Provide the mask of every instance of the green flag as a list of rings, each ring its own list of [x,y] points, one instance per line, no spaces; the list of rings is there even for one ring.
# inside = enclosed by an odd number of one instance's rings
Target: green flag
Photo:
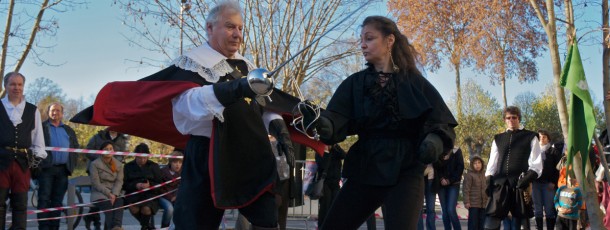
[[[568,165],[572,164],[574,155],[578,152],[581,152],[583,166],[582,164],[583,176],[588,156],[588,152],[591,145],[591,141],[594,131],[596,123],[594,115],[593,105],[585,75],[578,47],[576,43],[570,47],[566,61],[562,72],[561,85],[571,91],[569,113],[569,121],[567,143],[567,152],[568,150],[567,161]]]

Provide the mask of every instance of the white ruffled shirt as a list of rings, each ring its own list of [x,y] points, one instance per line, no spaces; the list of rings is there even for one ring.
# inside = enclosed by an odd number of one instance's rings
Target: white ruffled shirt
[[[194,135],[210,137],[212,129],[212,121],[215,117],[224,122],[223,112],[225,107],[220,103],[214,93],[212,85],[204,85],[204,86],[192,88],[172,99],[173,109],[173,117],[174,123],[178,131],[184,135]],[[233,70],[226,60],[228,58],[211,48],[207,43],[190,51],[177,59],[172,63],[182,69],[196,72],[207,81],[213,83],[217,82],[219,78],[233,71]],[[240,59],[245,61],[250,71],[256,67],[253,64],[238,53],[236,53],[232,59]]]

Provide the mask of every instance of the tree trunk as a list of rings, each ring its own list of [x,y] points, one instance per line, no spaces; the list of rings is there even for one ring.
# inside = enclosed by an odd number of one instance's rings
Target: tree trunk
[[[500,71],[501,71],[500,75],[500,81],[502,89],[502,97],[504,108],[505,109],[506,109],[508,105],[507,104],[506,85],[506,68],[504,56],[502,58],[501,68]]]
[[[604,98],[610,90],[610,42],[608,37],[610,33],[607,29],[610,29],[609,22],[608,5],[608,1],[602,1],[602,16],[603,26],[602,24],[603,30],[602,37],[603,41],[602,45],[603,45],[602,67],[603,87],[603,92]],[[604,99],[604,108],[606,119],[606,124],[610,126],[610,106],[608,100]]]
[[[454,63],[454,67],[456,72],[456,91],[457,99],[456,97],[457,113],[457,119],[459,123],[462,119],[462,100],[461,93],[460,74],[460,64],[458,63]]]
[[[553,0],[546,0],[546,4],[548,13],[548,22],[545,28],[548,38],[548,45],[549,47],[553,71],[553,80],[555,88],[555,93],[558,112],[562,129],[562,133],[565,141],[567,139],[568,131],[568,115],[564,89],[560,86],[561,70],[561,60],[558,49],[556,20],[554,9],[554,4]]]
[[[31,49],[36,37],[37,33],[40,29],[40,23],[42,19],[44,13],[48,6],[48,4],[49,0],[43,0],[45,1],[41,4],[40,9],[36,18],[35,24],[33,25],[29,40],[28,41],[20,59],[19,59],[14,71],[18,72],[27,58],[28,55]]]
[[[0,59],[0,82],[3,82],[3,79],[6,62],[6,58],[8,49],[8,43],[11,26],[15,2],[14,0],[11,0],[9,4],[9,9],[7,13],[7,18],[3,41],[2,46],[2,51]],[[5,94],[3,87],[4,84],[0,84],[0,98],[3,98]]]
[[[573,164],[574,174],[575,174],[582,192],[584,202],[587,206],[586,211],[589,217],[590,229],[605,229],[605,228],[602,222],[603,216],[599,207],[598,203],[597,192],[595,186],[594,177],[592,170],[589,160],[585,158],[586,162],[586,168],[585,175],[582,174],[582,162],[581,153],[576,153],[573,159]]]

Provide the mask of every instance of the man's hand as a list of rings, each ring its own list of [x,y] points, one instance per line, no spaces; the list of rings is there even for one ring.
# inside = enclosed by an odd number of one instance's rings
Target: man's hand
[[[486,179],[486,188],[485,192],[488,197],[491,197],[493,193],[493,187],[494,189],[493,180],[492,176],[487,176]]]
[[[442,139],[438,135],[433,133],[429,133],[422,142],[418,150],[418,158],[421,163],[428,164],[433,163],[437,161],[442,153],[443,149],[443,144]]]
[[[247,80],[244,76],[244,78],[223,82],[213,84],[214,93],[219,102],[225,107],[231,105],[244,97],[253,98],[257,95],[253,91],[248,84]]]
[[[527,188],[530,184],[532,182],[538,177],[537,173],[531,170],[528,170],[527,172],[523,174],[524,175],[520,177],[517,183],[517,188],[519,189],[523,189]]]
[[[465,203],[464,205],[466,209],[469,209],[470,207],[470,203]]]

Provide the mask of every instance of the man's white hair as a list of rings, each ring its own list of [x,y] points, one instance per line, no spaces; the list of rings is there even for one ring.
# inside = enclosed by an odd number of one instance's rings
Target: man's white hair
[[[234,10],[241,15],[242,14],[242,10],[238,2],[233,0],[223,0],[225,1],[220,1],[217,5],[210,10],[207,17],[206,18],[206,24],[213,24],[215,23],[219,20],[221,13],[227,10]]]

